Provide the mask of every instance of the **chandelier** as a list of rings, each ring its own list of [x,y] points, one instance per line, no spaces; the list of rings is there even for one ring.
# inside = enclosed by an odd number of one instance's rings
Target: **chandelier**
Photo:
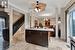
[[[8,7],[7,6],[7,0],[1,0],[0,4],[1,2],[1,7],[4,8]]]
[[[40,3],[39,0],[37,0],[35,5],[35,3],[32,4],[34,9],[36,12],[40,12],[45,10],[46,4],[44,3]]]
[[[39,1],[37,0],[36,3],[37,3],[35,9],[36,12],[40,12],[39,3]]]

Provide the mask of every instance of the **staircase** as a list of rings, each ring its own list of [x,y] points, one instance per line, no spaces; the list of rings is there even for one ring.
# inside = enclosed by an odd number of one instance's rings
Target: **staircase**
[[[15,23],[14,21],[13,28],[13,36],[12,41],[12,45],[14,45],[19,42],[22,41],[26,40],[24,38],[25,34],[24,36],[25,32],[23,31],[25,31],[24,26],[24,16],[23,16],[21,17],[17,20],[16,21]]]
[[[17,32],[20,27],[24,24],[24,16],[21,16],[23,17],[19,17],[21,18],[17,20],[13,25],[13,35]]]

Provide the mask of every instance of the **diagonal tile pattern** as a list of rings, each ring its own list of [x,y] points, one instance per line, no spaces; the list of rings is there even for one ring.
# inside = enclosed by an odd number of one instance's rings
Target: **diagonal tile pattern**
[[[63,41],[59,39],[54,38],[50,38],[49,43],[49,47],[48,48],[40,46],[39,46],[25,42],[26,41],[21,41],[10,47],[8,50],[69,50],[71,49],[66,46],[67,45],[66,42]]]
[[[42,50],[40,49],[44,50],[48,50],[48,48],[43,47],[31,44],[25,42],[21,42],[19,43],[18,43],[14,46],[11,47],[7,50]]]
[[[5,42],[1,36],[0,38],[0,50],[6,50],[9,46],[9,44],[6,40]]]
[[[69,49],[71,48],[67,47],[67,43],[62,40],[54,38],[50,38],[49,43],[49,48],[48,46],[49,50],[71,50]]]

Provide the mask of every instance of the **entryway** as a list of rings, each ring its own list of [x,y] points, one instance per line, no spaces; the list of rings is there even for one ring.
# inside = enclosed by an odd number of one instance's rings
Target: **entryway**
[[[4,33],[4,30],[9,27],[9,23],[8,25],[9,21],[9,17],[7,13],[3,11],[0,11],[0,50],[6,50],[7,49],[9,45],[9,41],[4,39],[4,38],[8,39],[10,39],[5,37],[8,35],[10,34],[7,34],[7,32]]]
[[[3,46],[3,34],[2,33],[4,27],[5,29],[5,20],[2,18],[0,18],[0,50],[2,50]]]

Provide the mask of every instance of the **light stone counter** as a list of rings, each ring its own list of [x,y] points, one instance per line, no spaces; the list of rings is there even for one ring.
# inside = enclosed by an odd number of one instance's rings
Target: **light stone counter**
[[[46,29],[44,28],[26,28],[26,30],[34,30],[45,31],[54,31],[54,29],[50,28],[51,29],[47,28]]]
[[[30,42],[30,40],[27,39],[26,41],[30,43],[38,44],[42,46],[48,47],[48,41],[49,41],[49,38],[51,36],[52,33],[51,32],[54,32],[54,29],[51,28],[49,29],[49,28],[26,28],[27,36],[26,37],[31,39],[31,42]],[[38,39],[43,41],[43,43],[41,41],[37,41]],[[34,40],[33,37],[36,38],[37,40]],[[32,35],[32,36],[29,37],[28,35]],[[35,43],[33,42],[32,41],[37,41],[37,42],[35,42]],[[39,35],[39,36],[36,37],[36,35]],[[42,36],[40,36],[40,33]],[[39,37],[42,37],[42,38],[39,38]],[[28,32],[30,32],[28,33]],[[46,37],[44,38],[44,37]],[[33,34],[33,35],[32,34]],[[34,36],[35,36],[35,37]],[[31,38],[30,37],[31,37]],[[31,39],[32,38],[32,39]],[[33,40],[32,39],[33,39]],[[43,40],[42,39],[43,39]]]

